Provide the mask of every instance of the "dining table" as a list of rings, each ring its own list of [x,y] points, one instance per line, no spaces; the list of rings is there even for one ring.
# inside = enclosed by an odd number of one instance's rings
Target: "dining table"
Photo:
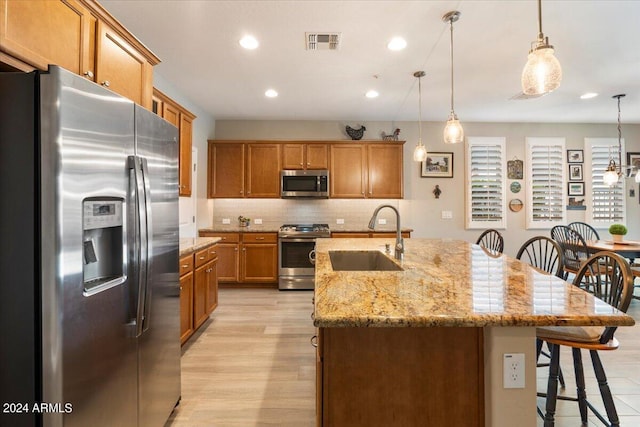
[[[624,240],[621,242],[615,242],[611,240],[587,240],[586,243],[588,248],[591,253],[595,253],[601,251],[612,251],[628,259],[632,260],[635,258],[640,258],[640,241]]]

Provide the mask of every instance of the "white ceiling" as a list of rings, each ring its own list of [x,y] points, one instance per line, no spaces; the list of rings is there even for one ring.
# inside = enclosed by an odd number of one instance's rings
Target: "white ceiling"
[[[418,120],[418,87],[413,72],[424,69],[426,76],[422,81],[423,120],[445,121],[450,110],[449,26],[440,19],[447,11],[460,10],[461,18],[454,26],[455,110],[462,122],[542,122],[611,123],[617,120],[617,105],[612,95],[626,93],[622,101],[622,123],[640,123],[640,0],[615,1],[543,0],[543,31],[555,49],[564,72],[561,87],[545,97],[528,100],[508,100],[520,92],[520,77],[531,42],[537,37],[537,4],[536,0],[478,1],[235,1],[103,0],[99,2],[163,60],[154,70],[189,99],[217,119],[255,119],[373,121]],[[305,51],[305,32],[342,32],[342,42],[339,51]],[[242,50],[237,41],[247,33],[259,39],[260,47],[253,51]],[[409,44],[405,50],[393,53],[385,46],[393,36],[403,36]],[[270,87],[280,92],[276,99],[267,99],[263,93]],[[594,91],[601,95],[591,100],[579,100],[580,94]],[[374,100],[363,97],[367,90],[376,89],[381,95]]]

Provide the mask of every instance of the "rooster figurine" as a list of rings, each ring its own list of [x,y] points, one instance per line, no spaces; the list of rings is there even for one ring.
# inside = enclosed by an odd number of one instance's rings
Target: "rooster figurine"
[[[346,125],[346,132],[352,139],[353,140],[360,140],[363,136],[365,130],[366,132],[366,127],[362,125],[359,129],[355,129],[351,127],[348,125]]]

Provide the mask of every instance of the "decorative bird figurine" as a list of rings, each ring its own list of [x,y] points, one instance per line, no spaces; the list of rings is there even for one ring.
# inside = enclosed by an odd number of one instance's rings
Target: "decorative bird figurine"
[[[353,140],[360,140],[363,136],[365,130],[366,132],[366,127],[362,125],[359,129],[355,129],[351,127],[348,125],[346,125],[346,132],[352,139]]]
[[[394,134],[387,135],[383,130],[382,135],[382,139],[388,141],[398,141],[398,136],[400,132],[400,128],[396,128],[393,133]]]

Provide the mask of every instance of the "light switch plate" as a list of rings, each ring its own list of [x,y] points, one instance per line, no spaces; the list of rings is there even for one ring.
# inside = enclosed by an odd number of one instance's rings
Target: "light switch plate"
[[[222,224],[230,224],[230,219],[228,218],[223,218],[222,220]]]
[[[258,225],[262,224],[262,220],[261,218],[257,218],[254,220],[254,224]]]
[[[379,219],[378,220],[378,224],[382,225],[386,225],[387,224],[387,220],[385,219],[381,219],[383,218]]]
[[[340,218],[336,219],[336,224],[344,224],[344,219]]]

